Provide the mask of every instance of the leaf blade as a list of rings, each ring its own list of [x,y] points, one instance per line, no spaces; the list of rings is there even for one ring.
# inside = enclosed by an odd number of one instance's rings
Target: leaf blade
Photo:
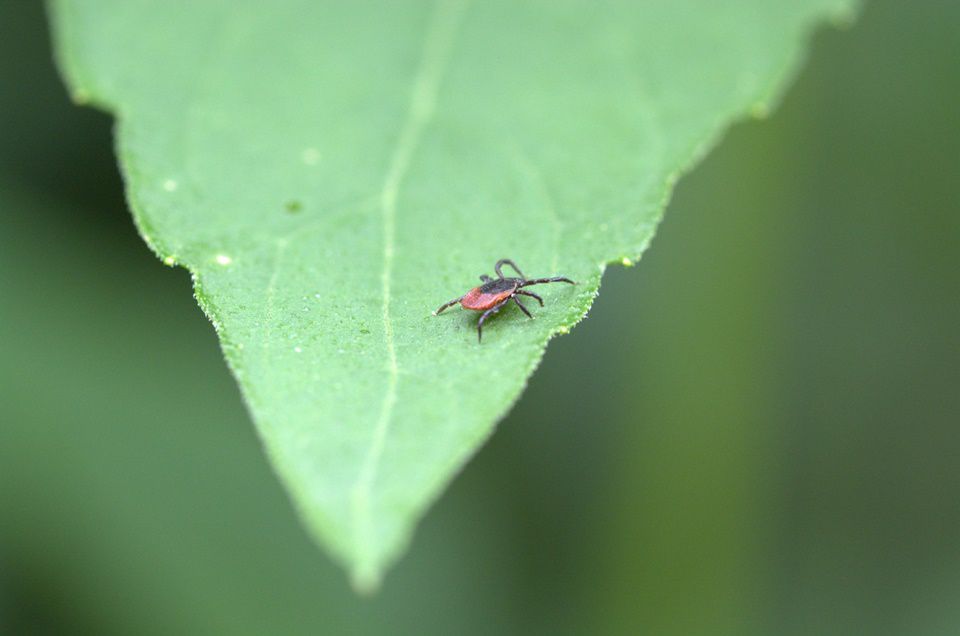
[[[293,2],[271,11],[246,3],[90,3],[60,0],[53,5],[62,65],[77,94],[117,114],[119,151],[138,228],[162,259],[186,266],[195,278],[196,297],[215,326],[269,454],[310,528],[350,570],[358,587],[370,589],[407,542],[413,524],[516,400],[551,336],[567,330],[587,313],[607,262],[634,261],[649,244],[676,176],[698,158],[732,120],[774,96],[797,61],[802,41],[813,20],[849,9],[849,3],[729,3],[708,13],[667,3],[605,5],[600,12],[578,3],[379,3],[332,5]],[[440,302],[462,293],[493,260],[515,257],[531,276],[566,274],[583,283],[577,289],[544,289],[546,305],[533,321],[508,310],[491,323],[483,346],[476,347],[473,322],[460,314],[429,315]]]

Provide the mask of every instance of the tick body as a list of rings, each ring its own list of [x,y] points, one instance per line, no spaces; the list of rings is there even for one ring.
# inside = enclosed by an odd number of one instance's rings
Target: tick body
[[[530,312],[520,301],[518,296],[525,296],[533,298],[543,306],[542,297],[521,288],[539,284],[555,282],[576,283],[565,277],[555,277],[532,279],[527,279],[512,260],[502,259],[495,264],[496,279],[485,275],[479,276],[483,284],[472,289],[462,296],[447,302],[438,308],[433,314],[438,315],[448,308],[458,303],[465,309],[483,312],[477,324],[478,342],[482,342],[482,327],[485,320],[490,316],[496,313],[508,303],[512,301],[532,320]],[[500,269],[508,264],[520,277],[505,277]]]

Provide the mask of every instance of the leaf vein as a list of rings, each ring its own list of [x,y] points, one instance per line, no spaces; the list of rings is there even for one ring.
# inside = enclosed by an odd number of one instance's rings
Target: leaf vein
[[[370,499],[396,403],[399,375],[390,310],[396,227],[397,205],[399,191],[425,128],[433,117],[440,82],[452,47],[455,34],[466,4],[465,0],[442,0],[436,3],[424,41],[420,62],[414,78],[407,114],[390,160],[380,193],[380,205],[383,229],[383,266],[381,272],[382,299],[381,310],[387,359],[387,386],[373,433],[372,440],[356,480],[351,488],[350,501],[357,557],[354,579],[356,585],[364,589],[378,584],[377,557],[371,552],[374,545]]]

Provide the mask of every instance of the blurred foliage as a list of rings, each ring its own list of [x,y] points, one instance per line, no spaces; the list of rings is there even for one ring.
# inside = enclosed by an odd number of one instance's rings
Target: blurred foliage
[[[357,599],[305,536],[263,456],[208,324],[190,298],[187,275],[160,266],[136,235],[122,200],[106,116],[69,106],[50,63],[40,6],[22,1],[1,4],[0,135],[0,633],[170,634],[361,633],[953,634],[960,630],[958,541],[960,325],[960,224],[956,193],[960,140],[955,113],[960,94],[955,3],[870,3],[855,28],[818,35],[809,66],[772,119],[739,125],[697,171],[682,181],[653,248],[637,269],[609,271],[591,315],[572,336],[556,341],[518,406],[427,518],[409,553],[377,598]]]

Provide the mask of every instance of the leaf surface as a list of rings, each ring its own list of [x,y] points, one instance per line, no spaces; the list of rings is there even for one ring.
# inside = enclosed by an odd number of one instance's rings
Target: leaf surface
[[[194,276],[196,297],[214,325],[273,464],[313,533],[350,571],[358,588],[374,587],[408,541],[414,524],[518,397],[552,335],[566,331],[587,313],[607,262],[633,262],[648,245],[677,176],[696,161],[731,122],[747,113],[764,114],[797,64],[806,39],[818,19],[849,19],[853,0],[737,0],[723,3],[645,2],[388,1],[267,3],[238,1],[55,0],[51,6],[59,60],[77,102],[99,105],[116,115],[118,151],[135,219],[142,236],[166,263],[184,265]],[[545,307],[530,303],[534,321],[510,305],[486,325],[483,345],[476,343],[476,315],[455,309],[434,317],[431,310],[468,290],[501,257],[514,258],[530,278],[562,273],[581,284],[539,286]]]

